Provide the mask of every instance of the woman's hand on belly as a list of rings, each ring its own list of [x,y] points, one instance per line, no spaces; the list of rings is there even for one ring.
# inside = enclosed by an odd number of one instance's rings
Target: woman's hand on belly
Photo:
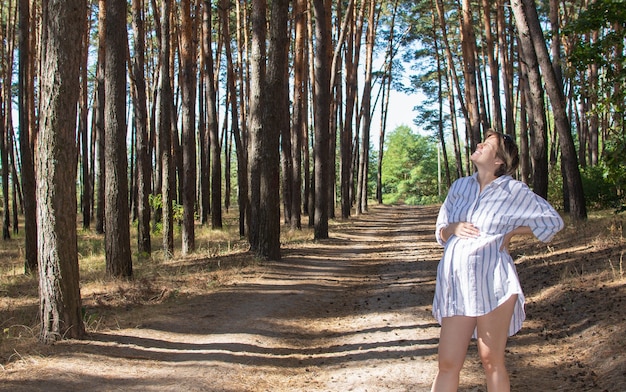
[[[441,229],[441,237],[445,242],[453,235],[463,239],[470,239],[477,238],[480,234],[479,229],[471,223],[467,222],[457,222],[448,224],[449,225]]]

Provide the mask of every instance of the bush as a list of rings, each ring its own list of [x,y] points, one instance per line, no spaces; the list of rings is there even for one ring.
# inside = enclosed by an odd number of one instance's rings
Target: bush
[[[587,207],[593,209],[617,208],[621,205],[617,188],[615,183],[609,179],[608,169],[602,164],[591,167],[587,167],[581,170],[581,174]]]

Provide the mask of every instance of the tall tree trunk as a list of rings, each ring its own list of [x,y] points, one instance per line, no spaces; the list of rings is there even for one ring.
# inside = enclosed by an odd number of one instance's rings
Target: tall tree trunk
[[[199,39],[201,40],[199,60],[199,76],[197,82],[198,106],[198,174],[197,178],[198,194],[198,213],[201,226],[207,225],[210,212],[210,151],[209,130],[207,124],[207,107],[206,103],[207,95],[205,87],[207,77],[206,72],[206,57],[204,46],[204,16],[202,16],[202,25]]]
[[[30,45],[30,9],[28,0],[19,0],[19,7],[19,86],[19,121],[20,135],[19,142],[22,167],[21,168],[22,188],[24,209],[25,243],[25,272],[29,273],[37,271],[37,233],[36,210],[36,189],[33,153],[34,149],[32,124],[31,119],[34,103],[33,90],[31,86],[34,75],[30,74],[33,68],[29,65],[34,62],[32,58],[33,54]]]
[[[319,239],[328,238],[328,189],[329,172],[335,164],[328,161],[330,113],[330,84],[331,38],[330,20],[331,6],[330,0],[313,0],[313,12],[315,19],[315,37],[316,41],[315,54],[315,87],[314,91],[315,103],[315,139],[314,144],[315,164],[315,185],[314,238]]]
[[[14,147],[15,143],[15,131],[11,129],[9,141],[10,139],[11,162],[10,166],[12,189],[11,188],[12,196],[12,223],[13,233],[17,235],[19,232],[19,219],[18,215],[22,210],[23,200],[21,194],[21,188],[17,168],[18,163],[16,163],[17,157],[16,147]]]
[[[265,0],[253,0],[251,18],[252,32],[250,62],[250,88],[249,105],[250,109],[249,116],[249,125],[250,137],[248,149],[249,165],[248,177],[250,206],[248,227],[249,227],[248,237],[251,248],[254,252],[259,252],[260,208],[261,172],[263,145],[262,139],[264,134],[263,121],[264,109],[263,109],[266,68],[265,60],[266,56],[266,12],[267,4]]]
[[[553,109],[555,125],[557,130],[562,151],[563,169],[566,174],[565,182],[569,191],[570,203],[570,215],[577,220],[587,219],[587,214],[581,176],[576,155],[570,123],[567,116],[564,92],[559,83],[550,59],[539,21],[534,0],[512,0],[511,4],[520,36],[525,35],[530,36],[543,74],[547,92]]]
[[[174,192],[173,179],[175,175],[172,157],[172,145],[171,141],[173,116],[173,95],[170,74],[170,58],[171,54],[170,37],[170,23],[172,11],[172,1],[164,0],[161,4],[161,37],[159,83],[159,131],[159,138],[161,146],[161,154],[162,182],[161,186],[163,249],[166,258],[171,257],[174,251],[173,224],[173,208]]]
[[[314,181],[315,177],[314,170],[314,155],[312,151],[312,141],[315,125],[314,113],[315,111],[315,60],[313,20],[312,3],[307,1],[308,8],[307,15],[307,54],[306,58],[308,74],[306,91],[310,91],[312,99],[305,100],[305,109],[307,125],[303,131],[303,152],[304,190],[303,209],[308,216],[308,227],[314,227],[315,223],[315,188]]]
[[[147,102],[146,85],[144,71],[145,66],[144,19],[144,0],[132,0],[132,20],[133,34],[135,39],[134,56],[132,60],[132,84],[135,90],[133,103],[136,139],[137,183],[137,208],[138,214],[137,237],[139,254],[151,254],[150,224],[150,213],[149,196],[151,192],[151,168],[149,152],[149,143],[147,125],[148,118],[147,111]]]
[[[0,69],[2,72],[3,83],[0,87],[0,103],[4,103],[0,108],[2,124],[0,124],[0,154],[2,193],[2,236],[3,240],[9,240],[11,237],[10,229],[11,223],[11,217],[10,198],[11,194],[10,177],[10,149],[9,136],[12,125],[12,98],[11,83],[13,72],[13,61],[8,59],[13,59],[13,53],[14,39],[12,36],[12,30],[7,26],[5,29],[4,22],[0,32],[0,39],[2,43],[0,54],[2,65]],[[7,20],[13,20],[13,7],[8,7],[8,11]]]
[[[105,70],[105,154],[107,164],[105,168],[105,237],[106,271],[109,276],[118,277],[132,277],[132,259],[130,247],[129,214],[126,137],[126,57],[128,40],[127,35],[126,0],[107,0],[106,5],[106,17],[105,40],[106,51]]]
[[[80,54],[81,46],[75,43],[81,42],[85,25],[86,2],[82,0],[51,0],[43,4],[43,19],[40,123],[37,163],[37,194],[39,202],[37,208],[37,223],[40,236],[38,243],[40,308],[41,327],[39,339],[48,344],[62,338],[83,338],[84,326],[82,321],[79,277],[76,220],[77,216],[76,181],[76,122],[79,85]]]
[[[532,170],[530,157],[528,119],[530,117],[527,112],[527,106],[526,91],[528,88],[528,78],[526,74],[520,70],[519,83],[519,119],[519,137],[518,141],[519,153],[520,180],[529,185],[532,177]]]
[[[87,27],[81,43],[82,47],[81,56],[80,86],[79,113],[79,121],[78,130],[80,143],[81,179],[82,184],[81,195],[81,206],[83,222],[83,228],[88,229],[91,224],[91,198],[92,188],[90,170],[90,159],[89,148],[90,144],[88,136],[88,117],[89,113],[88,102],[88,81],[89,77],[88,72],[88,57],[89,49],[90,29],[91,25],[89,15],[84,15],[87,20]]]
[[[346,18],[347,31],[345,65],[346,82],[345,91],[345,106],[343,128],[341,132],[340,141],[341,171],[341,204],[342,218],[349,218],[351,214],[351,210],[355,196],[354,185],[354,165],[355,159],[358,154],[354,153],[356,146],[354,135],[355,114],[358,86],[358,79],[357,75],[360,58],[360,45],[365,15],[365,7],[361,7],[357,17],[355,5],[348,7]]]
[[[458,128],[456,120],[456,112],[454,100],[454,90],[456,90],[460,106],[466,123],[470,122],[468,111],[463,96],[458,76],[457,77],[456,67],[450,43],[448,39],[448,34],[446,20],[446,14],[444,9],[442,0],[434,0],[436,6],[438,19],[442,34],[446,56],[447,70],[448,95],[452,124],[452,131],[455,150],[458,177],[462,177],[464,173],[462,159],[462,153],[459,140]]]
[[[249,59],[249,41],[248,28],[245,27],[248,16],[247,12],[248,8],[243,0],[237,0],[237,41],[238,45],[237,58],[237,64],[239,69],[238,78],[239,94],[235,94],[235,89],[231,90],[233,94],[238,95],[239,111],[233,110],[232,118],[234,119],[237,112],[239,113],[238,121],[233,121],[233,127],[232,132],[236,146],[237,161],[238,173],[237,171],[240,235],[244,236],[246,233],[247,221],[249,217],[250,206],[248,176],[249,163],[248,160],[249,130],[247,121],[248,115],[248,108],[250,92],[250,65],[248,61],[244,61],[244,57]],[[228,184],[230,183],[230,166],[227,162],[226,166],[229,175],[225,176]],[[237,99],[230,104],[236,106]]]
[[[248,191],[247,176],[248,170],[246,166],[247,158],[245,136],[240,128],[240,115],[239,110],[244,108],[238,106],[240,101],[244,99],[243,96],[238,96],[236,85],[236,76],[234,66],[230,36],[230,18],[229,16],[230,6],[228,1],[222,0],[219,8],[222,30],[223,45],[226,58],[226,70],[227,76],[226,85],[226,91],[227,95],[226,106],[230,105],[231,131],[235,138],[238,163],[238,183],[239,193],[238,201],[240,208],[240,231],[241,235],[245,235],[245,224],[248,213]],[[224,124],[228,121],[225,115]],[[243,86],[243,79],[240,84]]]
[[[598,94],[590,94],[589,99],[589,109],[588,113],[589,119],[588,147],[589,155],[589,163],[592,167],[598,165],[599,153],[599,130],[598,103]],[[589,87],[594,91],[599,91],[599,83],[598,64],[590,64],[588,69],[589,79]],[[594,43],[597,40],[598,32],[597,31],[592,34]]]
[[[491,10],[491,0],[482,0],[485,37],[485,41],[489,67],[491,84],[491,93],[493,113],[492,120],[492,128],[499,132],[503,131],[501,106],[500,97],[500,84],[499,65],[494,53],[494,39],[492,33]]]
[[[450,188],[452,181],[450,173],[449,161],[444,132],[444,117],[443,119],[444,111],[444,91],[443,82],[446,77],[445,74],[446,71],[443,65],[442,57],[437,40],[434,40],[434,49],[437,67],[437,90],[438,98],[437,96],[438,108],[438,128],[437,132],[440,150],[443,158],[443,167],[445,171],[446,183],[446,189]],[[433,29],[432,33],[433,37],[437,37],[437,33],[435,16],[433,13],[432,17]],[[443,194],[440,182],[439,187],[439,197]]]
[[[211,225],[214,230],[222,227],[222,185],[221,162],[221,150],[218,125],[214,70],[213,53],[211,41],[212,34],[211,25],[211,2],[208,0],[203,0],[203,41],[205,73],[206,104],[207,116],[207,125],[209,133],[210,148],[211,186]]]
[[[10,152],[7,145],[7,140],[9,132],[8,127],[9,121],[11,117],[10,110],[7,110],[0,127],[0,162],[2,166],[1,170],[2,184],[2,194],[3,206],[4,206],[2,214],[2,236],[3,240],[7,240],[11,238],[10,231],[10,189],[9,176],[10,172],[9,157]],[[4,91],[1,91],[0,95],[11,96]],[[4,87],[6,90],[6,85]]]
[[[368,6],[368,25],[366,37],[366,53],[365,74],[364,87],[362,97],[362,105],[361,142],[361,152],[359,155],[359,164],[357,182],[357,214],[360,214],[368,210],[368,182],[369,162],[371,119],[371,101],[372,79],[373,49],[374,51],[376,26],[375,15],[375,10],[376,0],[370,0]]]
[[[302,134],[307,131],[304,127],[307,114],[304,109],[307,96],[305,88],[306,82],[305,44],[306,34],[306,0],[294,0],[293,13],[293,17],[295,26],[294,59],[294,66],[293,121],[291,133],[291,147],[292,191],[290,203],[290,223],[292,229],[301,229],[302,173],[301,167],[302,163]]]
[[[290,115],[279,118],[287,123],[279,125],[281,132],[280,138],[281,170],[282,199],[285,225],[291,226],[292,212],[292,204],[295,192],[299,192],[299,189],[294,189],[294,181],[293,177],[294,173],[293,167],[294,161],[293,157],[292,138],[293,127],[291,127]],[[281,108],[285,106],[288,114],[290,110],[289,81],[289,60],[287,57],[285,66],[280,66],[284,73],[281,77],[288,82],[285,85],[286,90],[285,95],[281,93],[280,98],[286,100],[284,103],[280,103]],[[295,26],[296,13],[297,1],[293,1],[293,17]],[[294,49],[294,85],[296,84],[295,58],[296,54]],[[298,104],[294,102],[293,111],[295,117]],[[285,44],[289,44],[291,37],[289,34]],[[297,94],[296,87],[294,86],[294,95]],[[270,83],[268,79],[268,88]]]
[[[96,146],[95,153],[96,157],[95,182],[97,188],[96,195],[96,205],[95,228],[97,233],[104,234],[105,226],[105,181],[106,183],[105,169],[105,85],[104,87],[106,54],[105,43],[106,19],[106,0],[99,0],[98,31],[98,61],[96,73],[96,87],[94,109],[94,118]]]
[[[457,121],[455,100],[454,95],[452,71],[448,69],[446,72],[446,77],[448,94],[448,102],[450,110],[451,115],[451,132],[453,139],[454,152],[456,164],[457,172],[457,178],[461,178],[464,174],[462,158],[462,149],[461,147]]]
[[[191,0],[181,0],[181,39],[180,52],[182,81],[181,85],[182,101],[182,132],[181,145],[183,164],[182,180],[183,190],[182,198],[183,212],[182,237],[182,255],[195,251],[195,218],[196,182],[196,121],[195,103],[196,97],[196,52],[194,40],[195,18],[191,12]]]
[[[172,84],[172,99],[169,101],[172,106],[171,113],[172,119],[171,124],[170,136],[172,163],[174,167],[172,174],[170,177],[171,185],[174,190],[173,199],[178,205],[182,205],[183,201],[184,186],[183,175],[183,156],[182,152],[179,126],[181,118],[181,104],[180,100],[181,94],[181,87],[184,83],[183,78],[181,59],[180,52],[180,26],[177,24],[180,11],[179,3],[175,1],[172,4],[172,13],[170,17],[170,25],[171,33],[169,37],[170,41],[170,56],[169,60],[170,80]],[[174,83],[177,79],[178,84]]]
[[[289,110],[287,69],[288,59],[288,41],[287,29],[289,5],[289,0],[274,0],[271,5],[268,57],[268,66],[265,82],[266,86],[265,90],[273,102],[264,105],[262,146],[261,150],[263,163],[260,172],[260,193],[259,244],[257,254],[264,259],[276,260],[280,259],[280,135],[288,134],[289,124],[288,116]]]
[[[504,128],[506,134],[513,135],[515,132],[514,106],[513,97],[513,75],[514,71],[513,67],[513,63],[510,59],[509,53],[510,49],[508,44],[507,35],[507,31],[512,30],[508,28],[508,24],[505,20],[505,8],[504,4],[505,0],[497,0],[496,11],[498,38],[498,51],[502,64],[503,71],[502,74],[504,88],[505,110]]]
[[[345,54],[345,73],[346,77],[345,94],[345,104],[343,126],[340,132],[340,165],[341,181],[340,185],[341,201],[341,216],[344,220],[351,216],[353,186],[352,181],[352,151],[353,121],[356,97],[357,83],[356,65],[354,62],[355,50],[354,52],[355,33],[354,2],[351,8],[349,5],[346,15],[347,36]]]
[[[519,40],[520,64],[521,70],[527,76],[522,79],[520,88],[522,93],[526,95],[530,145],[530,153],[532,161],[532,173],[533,191],[542,197],[547,199],[548,183],[547,127],[547,122],[544,101],[545,96],[535,50],[529,37],[520,34]]]
[[[239,232],[242,237],[246,235],[247,219],[249,210],[248,187],[248,177],[247,122],[248,70],[248,62],[243,62],[248,49],[248,29],[243,27],[247,16],[247,7],[242,6],[243,0],[237,0],[235,4],[236,22],[237,66],[241,71],[237,73],[236,78],[232,83],[234,84],[232,93],[227,89],[226,94],[233,94],[239,98],[230,103],[232,108],[237,108],[230,118],[234,120],[229,134],[225,129],[222,137],[225,160],[224,165],[224,188],[225,192],[224,203],[226,210],[230,209],[231,185],[231,166],[232,152],[234,143],[237,162],[237,200],[239,207]],[[225,16],[221,6],[219,10],[220,20]],[[221,41],[226,41],[226,37],[222,35]],[[232,52],[232,46],[226,49]],[[239,94],[235,91],[239,88]],[[228,64],[232,65],[233,60]]]
[[[376,194],[376,199],[379,204],[383,204],[382,183],[382,171],[384,152],[385,137],[387,121],[387,116],[389,107],[391,86],[393,81],[393,61],[396,53],[394,32],[399,0],[394,0],[393,7],[392,17],[390,25],[390,35],[387,50],[385,74],[383,76],[383,82],[381,88],[383,92],[383,103],[381,106],[381,123],[379,135],[379,152],[378,156]],[[438,52],[437,44],[435,42],[435,51]],[[434,23],[434,15],[432,20]]]
[[[464,67],[463,71],[465,80],[465,97],[467,106],[469,122],[470,136],[469,144],[472,151],[473,151],[482,138],[481,134],[480,113],[478,94],[476,67],[476,41],[473,29],[473,18],[471,10],[471,5],[469,0],[463,0],[461,14],[461,42],[463,57],[463,63]]]
[[[559,0],[549,0],[549,13],[551,37],[551,44],[552,62],[557,80],[560,82],[561,88],[563,88],[563,83],[562,62],[561,58],[562,48],[561,42],[562,38],[560,31],[560,23]]]
[[[293,198],[294,189],[293,186],[294,182],[292,177],[294,173],[293,167],[293,160],[292,156],[293,150],[291,145],[292,141],[292,129],[289,123],[290,121],[289,116],[284,116],[287,123],[286,127],[280,126],[282,134],[280,135],[281,171],[282,200],[284,215],[284,224],[291,226],[291,206]],[[288,113],[290,108],[290,101],[289,90],[287,90],[287,94],[282,97],[288,101],[280,106],[282,107],[286,107]],[[289,71],[288,67],[280,67],[284,69],[286,74],[282,76],[285,80],[289,80]],[[295,190],[297,193],[299,190]]]

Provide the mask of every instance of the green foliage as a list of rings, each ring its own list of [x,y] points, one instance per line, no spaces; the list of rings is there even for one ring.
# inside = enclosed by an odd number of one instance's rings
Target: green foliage
[[[589,209],[597,210],[604,209],[624,209],[624,176],[626,176],[626,169],[624,161],[617,171],[608,167],[606,163],[603,162],[595,166],[589,166],[580,170],[586,204]],[[548,199],[555,208],[559,209],[563,209],[564,205],[563,194],[563,179],[559,166],[550,169],[549,180]],[[621,179],[616,172],[621,172]],[[617,180],[614,176],[618,176]]]
[[[619,200],[615,183],[610,179],[609,172],[604,164],[584,168],[581,172],[586,203],[589,208],[595,209],[614,208],[618,207]]]
[[[556,209],[560,210],[564,210],[563,189],[563,180],[560,168],[560,164],[554,167],[551,167],[549,173],[548,196],[548,200]]]
[[[575,37],[576,41],[570,59],[576,68],[583,68],[592,63],[605,65],[609,65],[611,62],[610,56],[606,56],[607,53],[612,53],[619,45],[623,45],[625,33],[623,29],[613,29],[617,25],[626,27],[626,8],[623,1],[609,0],[597,0],[592,3],[571,22],[563,29],[564,34]],[[592,42],[589,40],[585,39],[585,35],[594,31],[603,31],[598,38]]]
[[[152,195],[152,193],[149,197],[149,205],[153,211],[161,210],[163,206],[162,195],[160,194]],[[181,223],[183,218],[183,206],[174,201],[172,206],[173,210],[173,220],[176,222]],[[152,231],[156,234],[161,233],[162,227],[162,222],[152,222]]]
[[[383,198],[384,203],[403,202],[409,204],[428,204],[438,200],[437,166],[437,155],[436,144],[431,138],[415,134],[406,126],[400,126],[389,135],[386,144],[382,172]]]
[[[606,177],[615,187],[618,199],[617,204],[618,211],[622,211],[626,210],[626,135],[621,134],[621,137],[617,135],[607,141],[603,155],[603,159],[606,166]]]
[[[624,1],[616,0],[595,0],[573,20],[564,27],[563,32],[574,43],[569,59],[573,68],[581,74],[585,73],[588,66],[594,64],[604,68],[606,75],[606,80],[603,84],[604,88],[609,90],[607,96],[611,96],[610,92],[616,84],[623,85],[626,78],[626,70],[621,63],[621,59],[616,58],[615,53],[620,53],[626,37],[626,9]],[[614,98],[616,104],[621,104],[622,95]],[[588,39],[593,32],[598,32],[598,36],[593,39]],[[584,83],[579,87],[584,88]]]
[[[149,200],[149,204],[153,211],[154,210],[159,210],[161,209],[163,205],[162,200],[162,195],[160,194],[151,194],[148,196]]]

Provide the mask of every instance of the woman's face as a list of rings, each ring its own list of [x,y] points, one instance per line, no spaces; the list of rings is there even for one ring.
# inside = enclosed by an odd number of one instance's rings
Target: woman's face
[[[492,135],[482,142],[477,145],[476,149],[473,153],[470,158],[472,162],[478,166],[492,167],[496,168],[503,163],[500,158],[497,157],[498,146],[499,142],[497,135]]]

